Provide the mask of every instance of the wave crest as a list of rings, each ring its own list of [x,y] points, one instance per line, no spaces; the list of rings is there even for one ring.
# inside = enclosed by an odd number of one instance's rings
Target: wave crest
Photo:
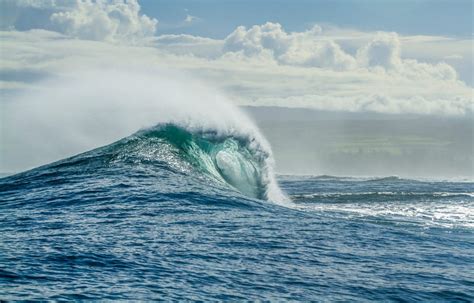
[[[251,120],[218,91],[201,82],[175,71],[163,69],[119,70],[92,70],[62,75],[41,82],[40,89],[23,93],[15,103],[8,107],[7,128],[15,129],[16,133],[5,138],[6,146],[13,146],[5,156],[6,162],[20,161],[27,168],[54,161],[119,140],[119,144],[112,144],[116,149],[131,140],[137,144],[123,149],[123,155],[132,150],[142,155],[151,159],[161,153],[164,162],[197,168],[212,178],[228,184],[247,195],[279,202],[286,200],[277,185],[273,172],[273,160],[270,146]],[[120,140],[139,129],[145,129],[124,140]],[[30,146],[35,146],[34,157],[31,157]],[[156,146],[153,140],[162,142],[163,146]],[[48,134],[51,140],[44,140],[44,134]],[[165,145],[172,148],[168,150]]]
[[[264,142],[260,142],[257,137],[253,137],[249,135],[231,135],[227,133],[222,133],[217,130],[207,130],[187,128],[176,124],[167,123],[158,125],[152,128],[143,130],[112,145],[116,152],[126,157],[132,154],[137,155],[137,150],[140,157],[149,159],[151,154],[156,160],[164,162],[172,168],[200,177],[204,175],[216,182],[232,188],[249,197],[277,202],[285,202],[289,200],[279,188],[273,172],[273,159],[270,151]],[[126,158],[118,157],[116,161],[124,160]],[[153,142],[158,144],[146,144]]]

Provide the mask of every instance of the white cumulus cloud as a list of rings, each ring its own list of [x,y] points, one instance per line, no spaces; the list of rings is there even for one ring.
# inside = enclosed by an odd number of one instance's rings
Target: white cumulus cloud
[[[287,33],[280,24],[268,22],[263,25],[256,25],[247,30],[244,26],[240,26],[225,39],[224,48],[224,52],[240,52],[247,56],[261,56],[262,53],[267,52],[278,62],[282,64],[315,67],[321,67],[339,70],[345,70],[355,67],[355,59],[343,51],[341,47],[332,40],[322,39],[321,34],[321,27],[315,26],[307,31],[295,33]]]
[[[398,34],[394,33],[390,33],[378,32],[372,40],[358,50],[356,55],[358,62],[361,67],[374,68],[381,68],[386,71],[391,72],[396,72],[414,80],[422,78],[431,77],[437,79],[449,81],[453,81],[457,80],[457,74],[454,68],[447,64],[442,62],[434,64],[424,63],[414,59],[401,59],[401,43]]]
[[[462,58],[466,58],[471,49],[470,43],[443,37],[411,36],[401,36],[396,33],[342,31],[314,26],[308,30],[299,32],[288,32],[279,24],[270,22],[248,28],[239,26],[224,39],[214,39],[183,34],[152,36],[157,22],[141,14],[137,1],[80,1],[62,2],[63,6],[50,15],[56,30],[1,31],[2,55],[0,62],[0,91],[6,96],[26,87],[34,87],[43,78],[60,73],[73,73],[79,69],[115,68],[119,64],[129,69],[170,67],[184,71],[219,88],[231,97],[237,104],[246,105],[314,108],[324,110],[363,112],[401,113],[465,115],[473,112],[473,89],[459,78],[458,73],[444,58],[450,54],[462,54]],[[422,46],[430,45],[432,57],[427,60],[420,57]],[[134,41],[146,38],[137,46]],[[414,59],[406,54],[418,54]],[[466,62],[459,59],[459,65]]]
[[[84,39],[105,41],[126,40],[135,40],[154,35],[158,21],[145,15],[140,15],[140,6],[136,0],[124,1],[116,1],[111,3],[104,1],[77,0],[71,10],[57,12],[51,15],[50,19],[53,24],[57,26],[58,31],[62,32],[70,36]]]
[[[358,50],[357,56],[361,65],[366,66],[380,66],[386,69],[395,69],[399,68],[401,64],[400,51],[400,42],[396,33],[378,33],[370,42]]]
[[[140,13],[140,6],[137,0],[3,0],[1,8],[3,10],[0,22],[0,28],[4,29],[13,30],[18,28],[22,30],[40,29],[53,30],[67,35],[74,38],[99,41],[136,43],[143,39],[154,35],[158,22],[157,20]]]

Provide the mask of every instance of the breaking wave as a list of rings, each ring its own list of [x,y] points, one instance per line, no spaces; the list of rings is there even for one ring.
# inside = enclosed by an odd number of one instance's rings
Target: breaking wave
[[[199,178],[203,175],[218,183],[234,189],[249,197],[282,202],[288,200],[278,187],[273,171],[271,152],[254,137],[220,134],[219,130],[193,130],[174,124],[162,124],[146,130],[142,130],[131,136],[112,145],[111,148],[118,154],[123,156],[115,159],[126,159],[127,155],[139,153],[142,158],[152,158],[163,162],[171,168],[187,173]]]
[[[39,90],[26,92],[17,98],[17,102],[7,107],[5,126],[16,130],[15,135],[5,137],[6,145],[10,147],[5,155],[5,163],[21,162],[26,169],[63,159],[75,154],[103,146],[93,152],[112,152],[127,157],[133,148],[135,153],[144,159],[156,157],[165,166],[187,168],[196,178],[201,174],[220,184],[233,188],[249,197],[279,202],[288,201],[278,186],[273,171],[273,159],[270,146],[253,122],[223,95],[205,84],[168,70],[138,71],[89,71],[51,79],[39,84]],[[36,146],[33,152],[30,146]],[[71,164],[69,159],[64,160]]]

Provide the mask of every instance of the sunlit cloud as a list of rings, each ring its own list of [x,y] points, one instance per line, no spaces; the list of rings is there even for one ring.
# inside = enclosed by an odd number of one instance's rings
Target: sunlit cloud
[[[472,112],[473,90],[459,74],[466,74],[465,54],[470,50],[468,41],[445,37],[423,36],[403,36],[394,32],[364,32],[351,29],[314,25],[301,32],[288,32],[281,24],[270,22],[249,27],[239,26],[221,40],[184,34],[154,36],[159,21],[143,14],[137,1],[115,2],[89,1],[51,2],[26,1],[10,2],[8,7],[18,10],[39,9],[50,13],[42,29],[15,30],[15,21],[12,17],[9,24],[3,24],[3,28],[9,30],[1,32],[3,54],[0,63],[2,91],[9,92],[36,85],[37,80],[56,74],[73,73],[77,69],[95,68],[101,66],[111,68],[118,65],[125,65],[131,68],[152,67],[173,67],[220,88],[239,105],[296,107],[355,112],[371,111],[387,113],[403,113],[463,115]],[[183,23],[190,24],[200,20],[187,11]]]

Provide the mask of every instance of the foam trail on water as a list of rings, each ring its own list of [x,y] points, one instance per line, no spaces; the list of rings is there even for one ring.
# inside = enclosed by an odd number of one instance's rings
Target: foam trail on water
[[[253,122],[246,116],[221,93],[187,76],[168,70],[140,71],[109,70],[105,71],[90,70],[90,71],[58,76],[38,84],[38,88],[27,91],[2,105],[5,118],[4,125],[7,130],[16,130],[7,132],[3,135],[2,160],[2,170],[8,171],[15,167],[25,169],[43,164],[110,143],[133,133],[140,129],[152,127],[157,124],[169,123],[180,126],[190,131],[214,132],[221,136],[246,137],[257,148],[267,153],[264,178],[267,185],[267,198],[274,201],[285,201],[286,199],[276,183],[273,170],[274,163],[270,146]],[[225,155],[221,154],[221,170],[226,170]]]

